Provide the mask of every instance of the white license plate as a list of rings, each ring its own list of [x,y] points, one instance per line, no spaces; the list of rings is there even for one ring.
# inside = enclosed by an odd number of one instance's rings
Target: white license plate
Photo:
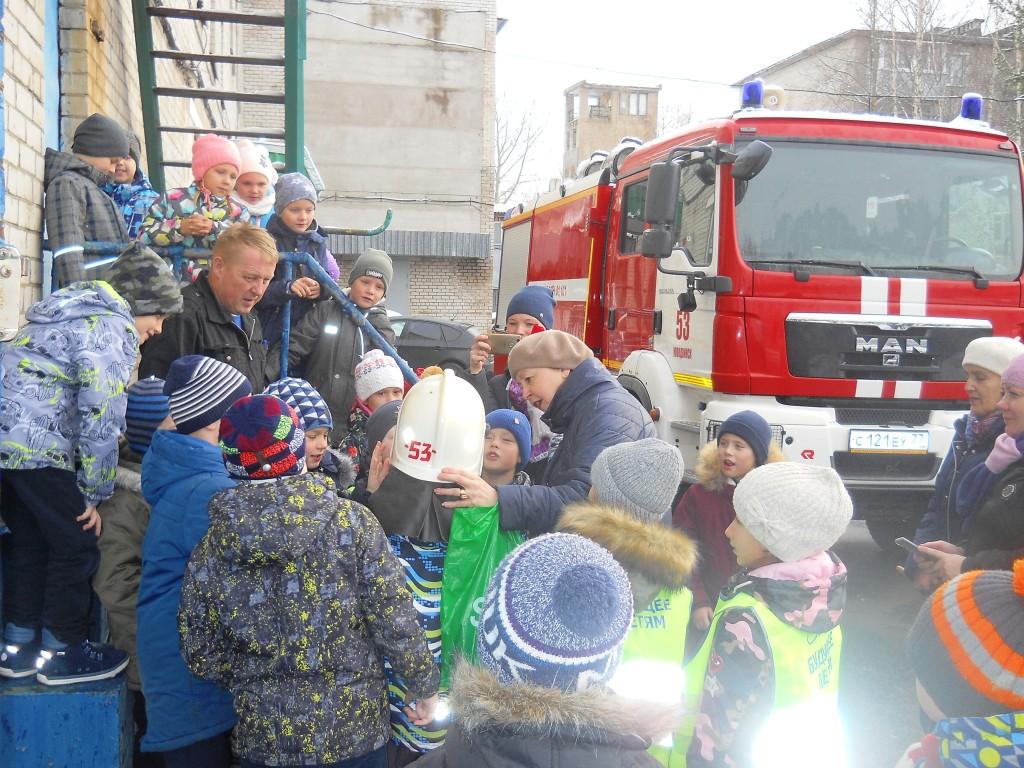
[[[929,451],[929,433],[924,430],[875,430],[851,429],[849,435],[849,451],[855,453],[880,453],[923,454]]]

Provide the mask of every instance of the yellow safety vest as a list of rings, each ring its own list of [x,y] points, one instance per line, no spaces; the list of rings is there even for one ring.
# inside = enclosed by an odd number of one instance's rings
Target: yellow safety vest
[[[683,671],[687,629],[690,621],[693,598],[689,589],[684,588],[674,592],[662,589],[645,610],[635,612],[632,626],[624,642],[622,660],[610,684],[613,690],[627,697],[673,704],[680,701],[684,692]],[[664,765],[668,765],[670,747],[667,743],[651,746],[649,753]]]
[[[752,608],[765,633],[774,666],[774,695],[772,717],[780,730],[813,728],[808,721],[808,712],[817,720],[831,719],[838,723],[838,689],[842,634],[839,626],[823,634],[811,633],[797,628],[779,619],[764,602],[747,592],[741,592],[728,599],[720,599],[707,635],[699,650],[686,668],[686,711],[690,713],[675,735],[669,761],[665,765],[674,768],[686,765],[686,754],[692,741],[716,629],[726,611],[736,608]],[[788,737],[785,742],[791,746],[795,741]]]

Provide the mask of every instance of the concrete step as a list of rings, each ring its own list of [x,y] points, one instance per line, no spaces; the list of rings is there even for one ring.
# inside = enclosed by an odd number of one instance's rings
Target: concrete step
[[[33,677],[26,680],[6,680],[0,684],[0,766],[10,768],[130,768],[132,761],[133,724],[130,699],[124,674],[115,679],[75,685],[50,687],[37,684]]]

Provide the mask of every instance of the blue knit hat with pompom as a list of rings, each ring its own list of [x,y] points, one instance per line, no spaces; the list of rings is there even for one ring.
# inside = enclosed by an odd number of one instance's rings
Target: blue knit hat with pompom
[[[621,657],[622,646],[632,621],[633,605],[629,577],[608,551],[591,541],[575,534],[553,533],[528,540],[504,559],[490,582],[478,628],[477,647],[479,661],[504,684],[525,683],[572,692],[609,681]]]

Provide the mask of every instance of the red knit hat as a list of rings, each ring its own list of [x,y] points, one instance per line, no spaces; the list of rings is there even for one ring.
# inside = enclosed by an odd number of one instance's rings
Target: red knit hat
[[[983,717],[1024,710],[1024,560],[1017,560],[1012,571],[972,571],[956,577],[939,588],[923,606],[908,636],[907,652],[919,683],[947,717]]]
[[[273,395],[259,395],[241,398],[221,418],[219,433],[220,448],[224,456],[227,471],[231,476],[243,479],[258,480],[301,474],[305,466],[305,435],[295,411],[283,401]]]
[[[238,172],[242,164],[237,146],[233,142],[223,137],[213,134],[203,134],[196,139],[192,147],[192,166],[193,178],[197,181],[201,181],[205,175],[211,168],[223,164],[233,165]]]

